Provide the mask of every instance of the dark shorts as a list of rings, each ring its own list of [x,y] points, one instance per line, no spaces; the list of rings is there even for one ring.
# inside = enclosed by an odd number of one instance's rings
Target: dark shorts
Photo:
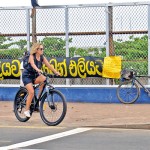
[[[40,75],[38,73],[30,72],[25,69],[24,70],[22,74],[22,80],[24,84],[24,86],[25,86],[30,83],[33,83],[33,85],[36,78]]]

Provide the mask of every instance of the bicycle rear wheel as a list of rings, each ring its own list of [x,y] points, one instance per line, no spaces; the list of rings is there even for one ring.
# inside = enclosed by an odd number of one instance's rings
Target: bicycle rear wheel
[[[31,118],[26,117],[24,114],[25,109],[26,105],[26,100],[28,93],[26,89],[27,88],[20,88],[15,97],[14,104],[14,112],[17,119],[21,122],[25,122],[29,120]]]
[[[131,81],[127,81],[121,82],[122,83],[118,86],[117,91],[117,96],[120,101],[121,102],[125,104],[131,104],[135,102],[139,97],[140,93],[140,89],[137,84],[132,82],[132,79]]]
[[[63,94],[59,91],[55,90],[51,90],[48,94],[46,92],[41,99],[40,108],[40,114],[43,121],[43,122],[49,126],[55,126],[61,123],[63,120],[66,114],[67,109],[67,105],[66,100]]]

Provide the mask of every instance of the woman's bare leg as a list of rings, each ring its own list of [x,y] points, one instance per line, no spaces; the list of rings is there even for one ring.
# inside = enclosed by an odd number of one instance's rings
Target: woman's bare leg
[[[28,95],[26,103],[26,111],[29,110],[30,110],[30,106],[33,98],[34,96],[34,92],[33,85],[34,84],[30,83],[26,85],[26,87],[28,91]]]
[[[43,75],[41,75],[37,77],[34,83],[37,84],[44,82],[46,79],[47,78]],[[42,84],[39,88],[38,97],[38,99],[43,89],[44,84]]]

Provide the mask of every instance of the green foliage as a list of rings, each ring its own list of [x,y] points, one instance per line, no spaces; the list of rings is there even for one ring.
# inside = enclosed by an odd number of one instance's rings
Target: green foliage
[[[45,49],[44,51],[44,55],[47,57],[65,57],[65,55],[66,51],[65,50],[61,50],[53,51],[50,49]]]
[[[0,50],[0,59],[17,59],[22,58],[24,51],[19,49],[12,49],[10,50]]]
[[[50,57],[65,57],[66,55],[66,41],[61,38],[51,37],[45,37],[41,42],[44,46],[44,50],[45,48],[44,52],[45,56]],[[72,42],[72,38],[71,39],[70,37],[69,42]],[[68,56],[72,56],[72,51],[71,54]],[[71,51],[73,50],[72,48]]]
[[[122,64],[122,68],[125,68],[134,69],[141,75],[147,75],[148,73],[148,62],[146,61],[142,61],[138,60],[140,61],[123,61]]]
[[[13,40],[9,37],[0,36],[0,44],[1,46],[4,42],[8,41],[12,41]]]
[[[74,54],[82,57],[88,56],[99,57],[104,58],[106,55],[106,51],[103,51],[103,50],[96,47],[91,47],[86,49],[82,48],[77,48],[74,52]]]
[[[140,74],[147,74],[148,72],[148,62],[147,64],[148,56],[148,37],[149,36],[145,35],[141,37],[134,37],[133,35],[129,37],[129,40],[125,41],[118,39],[117,41],[113,41],[115,53],[116,56],[120,55],[123,56],[122,67],[123,68],[129,68],[131,67],[138,70]],[[14,43],[10,37],[0,37],[0,59],[10,59],[19,58],[23,56],[23,52],[25,51],[27,42],[26,40],[20,40]],[[56,37],[46,37],[41,40],[45,48],[44,53],[46,57],[65,57],[66,55],[66,42],[64,39]],[[99,48],[97,47],[81,48],[74,47],[70,47],[69,50],[69,55],[70,57],[79,56],[83,57],[88,56],[100,57],[102,58],[106,57],[106,48],[104,47]],[[13,45],[17,45],[19,47],[14,49],[9,48]],[[71,43],[73,38],[69,38],[69,43]]]
[[[146,35],[142,36],[141,38],[139,37],[134,38],[134,36],[130,36],[129,38],[130,40],[122,42],[114,41],[115,53],[116,55],[120,55],[123,56],[124,61],[125,60],[132,60],[147,59],[148,57],[148,36]]]
[[[69,57],[74,57],[74,56],[76,49],[75,47],[71,47],[70,49],[69,47]]]
[[[116,55],[120,55],[123,56],[122,67],[123,68],[132,68],[138,71],[139,74],[142,74],[147,75],[148,73],[148,37],[149,36],[145,35],[141,37],[138,37],[130,36],[128,41],[120,42],[121,41],[116,41],[114,42],[115,52]]]
[[[62,51],[64,49],[65,51],[65,43],[66,45],[65,40],[61,39],[63,38],[50,37],[46,37],[40,42],[43,44],[45,48],[45,50],[52,50],[50,51],[59,50],[61,49]]]
[[[14,44],[12,43],[8,43],[8,41],[12,41],[13,40],[9,37],[6,37],[0,36],[0,49],[7,49],[12,45]],[[8,44],[5,43],[6,41],[7,43]]]
[[[114,45],[115,53],[116,56],[120,56],[119,55],[123,57],[122,66],[122,68],[131,68],[131,67],[136,70],[137,70],[139,74],[143,74],[147,75],[148,73],[148,37],[149,36],[145,35],[141,37],[134,37],[133,35],[129,37],[129,40],[125,41],[123,41],[119,39],[116,41],[114,41]],[[103,52],[101,56],[106,56],[105,54],[106,50],[107,49],[103,48]]]
[[[12,43],[15,44],[20,48],[18,49],[22,49],[21,50],[25,49],[26,45],[27,47],[27,41],[25,40],[20,40],[17,42]]]
[[[87,50],[86,50],[82,48],[78,48],[77,50],[76,48],[75,55],[79,56],[83,56],[83,57],[88,55],[88,54]]]

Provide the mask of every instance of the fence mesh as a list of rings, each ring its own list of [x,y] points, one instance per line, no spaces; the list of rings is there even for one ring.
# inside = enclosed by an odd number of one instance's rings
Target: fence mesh
[[[119,55],[123,57],[122,64],[122,68],[133,68],[141,74],[148,75],[148,8],[148,4],[143,4],[135,5],[131,3],[131,6],[128,2],[128,5],[111,5],[107,11],[108,6],[98,5],[82,5],[82,7],[76,6],[70,7],[65,6],[61,8],[54,7],[38,8],[36,10],[36,16],[35,23],[31,16],[32,10],[31,8],[19,9],[15,8],[11,9],[1,9],[0,12],[0,59],[18,59],[23,56],[23,52],[27,50],[27,19],[30,18],[30,39],[31,45],[33,38],[33,33],[37,41],[43,42],[45,48],[44,52],[46,57],[66,57],[67,49],[66,40],[70,41],[69,42],[69,57],[91,56],[96,57],[100,57],[104,58],[108,52],[110,56],[111,55]],[[81,79],[79,78],[69,79],[69,84],[74,85],[74,84],[81,85],[105,85],[107,80],[103,78],[99,78],[89,77],[91,78]],[[7,84],[18,84],[20,80],[4,80],[0,81],[0,83]],[[107,44],[106,35],[108,25],[110,27],[109,36],[109,50],[106,49]],[[56,79],[53,84],[66,84],[66,79]],[[143,78],[142,81],[147,85],[147,79]],[[113,84],[118,84],[119,80],[114,80]],[[107,21],[107,12],[111,16]],[[36,33],[34,28],[32,24],[36,24]],[[27,9],[30,10],[30,15],[27,15]],[[68,33],[68,39],[66,39],[66,33]]]

